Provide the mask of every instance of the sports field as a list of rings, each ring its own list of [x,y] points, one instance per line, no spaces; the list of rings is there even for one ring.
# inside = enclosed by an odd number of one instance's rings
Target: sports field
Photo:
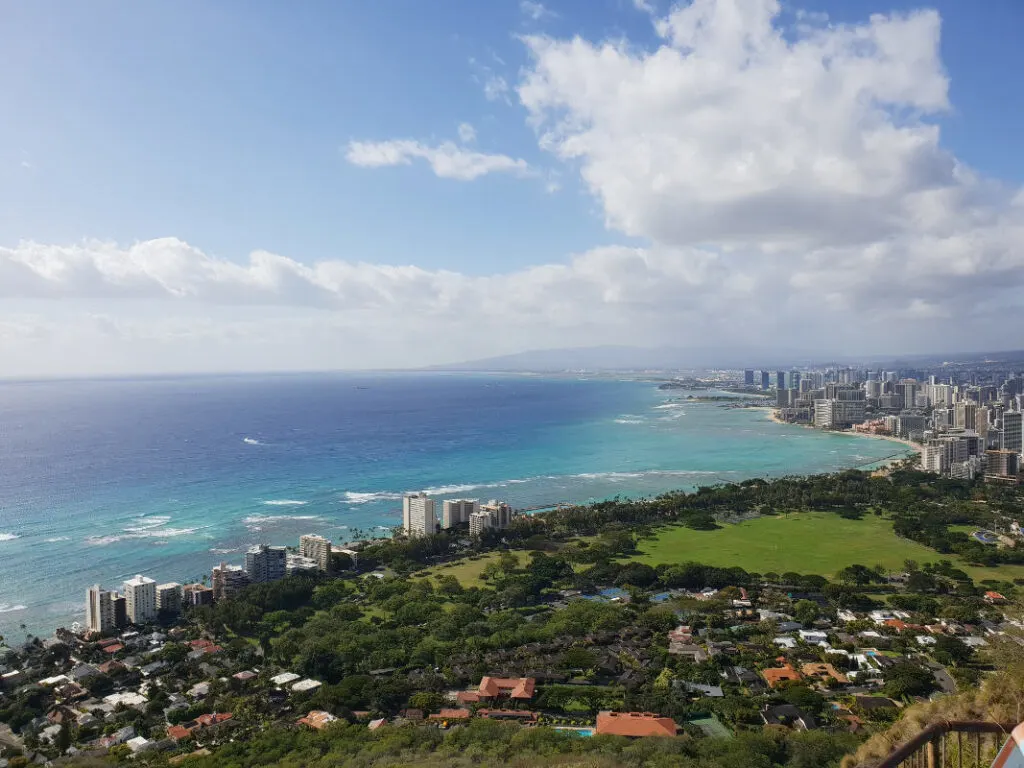
[[[858,564],[873,567],[880,564],[893,571],[902,571],[904,560],[911,559],[921,563],[957,558],[940,554],[922,545],[896,537],[889,519],[869,514],[858,520],[850,520],[828,513],[805,512],[756,519],[722,527],[712,531],[700,531],[678,526],[661,529],[652,539],[642,541],[639,546],[640,554],[633,559],[653,565],[693,562],[722,567],[737,566],[749,571],[760,573],[790,571],[832,577],[847,565]],[[956,563],[976,580],[991,578],[1010,580],[1024,575],[1024,566],[1005,566],[998,569],[971,567]]]

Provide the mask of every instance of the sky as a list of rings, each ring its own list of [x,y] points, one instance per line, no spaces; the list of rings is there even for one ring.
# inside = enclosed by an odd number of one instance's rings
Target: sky
[[[803,0],[659,0],[280,2],[253,0],[61,4],[9,0],[0,7],[0,213],[0,376],[415,367],[539,349],[615,344],[781,349],[847,356],[1020,348],[1024,282],[1024,3]]]

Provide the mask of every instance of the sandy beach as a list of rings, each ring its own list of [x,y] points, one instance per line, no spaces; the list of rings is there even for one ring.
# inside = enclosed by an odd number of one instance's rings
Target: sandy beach
[[[906,439],[890,435],[882,435],[859,432],[851,430],[843,430],[836,433],[879,440],[883,440],[900,444],[916,453],[918,464],[923,459],[923,446]],[[778,415],[778,409],[770,407],[763,408],[767,413],[767,418],[779,424],[789,424],[815,430],[814,425],[806,424],[796,424],[782,420]],[[879,463],[881,468],[888,467],[904,459],[901,457],[896,457]]]

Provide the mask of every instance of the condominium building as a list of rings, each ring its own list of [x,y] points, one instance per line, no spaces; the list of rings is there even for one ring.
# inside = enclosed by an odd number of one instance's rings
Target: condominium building
[[[984,471],[986,480],[996,480],[1007,481],[1017,483],[1020,467],[1020,455],[1014,451],[1004,450],[987,450],[984,457],[985,461]]]
[[[229,599],[251,582],[246,570],[240,566],[221,562],[219,566],[215,566],[212,570],[212,583],[213,597],[214,601]]]
[[[1004,413],[1002,417],[1002,429],[1001,446],[1003,450],[1011,451],[1021,454],[1024,450],[1024,435],[1022,435],[1022,425],[1024,425],[1024,415],[1019,411],[1010,411]]]
[[[164,612],[174,615],[181,613],[182,605],[183,589],[181,584],[174,582],[163,584],[156,586],[156,604],[158,612]]]
[[[753,387],[754,383],[754,370],[748,369],[744,371],[744,385],[747,387]]]
[[[421,491],[420,493],[408,493],[403,498],[403,530],[407,536],[412,537],[432,535],[437,532],[436,502]]]
[[[317,569],[323,572],[328,572],[331,567],[331,558],[332,546],[330,540],[318,535],[307,534],[300,537],[300,554],[305,557],[315,561],[317,565]]]
[[[472,514],[478,512],[480,508],[479,501],[474,499],[449,499],[442,502],[442,517],[441,528],[448,529],[463,523],[468,523]]]
[[[761,371],[761,390],[768,390],[770,387],[770,371]]]
[[[286,575],[290,576],[302,574],[314,574],[322,570],[318,561],[312,558],[299,554],[288,553],[286,557]]]
[[[478,536],[488,529],[504,529],[516,518],[517,514],[509,505],[503,502],[491,501],[486,504],[481,504],[479,510],[471,514],[469,521],[471,535]]]
[[[103,589],[97,584],[87,590],[86,603],[86,629],[91,632],[104,633],[112,630],[116,627],[113,604],[114,592]]]
[[[977,430],[977,414],[978,406],[974,403],[966,402],[962,402],[955,405],[955,426],[962,429],[973,430]]]
[[[779,390],[785,390],[785,379],[786,375],[784,371],[776,371],[776,388]]]
[[[266,583],[284,578],[286,574],[287,558],[287,551],[285,547],[271,546],[261,544],[252,547],[246,551],[245,569],[250,581],[254,583]]]
[[[157,614],[156,583],[153,579],[141,575],[137,575],[123,583],[127,618],[133,624],[140,625],[155,619]]]

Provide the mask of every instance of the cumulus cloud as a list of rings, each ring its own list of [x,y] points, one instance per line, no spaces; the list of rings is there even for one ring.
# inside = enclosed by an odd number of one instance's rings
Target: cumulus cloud
[[[476,139],[476,132],[474,127],[468,123],[461,123],[458,127],[458,136],[460,141],[464,144],[473,143]]]
[[[299,254],[252,253],[242,264],[221,259],[173,237],[123,246],[99,241],[61,247],[27,242],[0,251],[0,299],[35,303],[0,320],[0,351],[31,350],[47,344],[64,351],[116,344],[185,349],[185,343],[214,345],[218,361],[279,359],[297,367],[415,365],[533,348],[613,343],[756,345],[851,353],[941,351],[1019,346],[1019,334],[1006,317],[1019,312],[1024,270],[1024,192],[975,174],[942,146],[937,118],[949,111],[948,79],[939,56],[940,18],[932,11],[875,15],[858,24],[832,24],[813,14],[793,14],[797,26],[785,28],[774,0],[696,0],[662,15],[649,3],[637,3],[651,14],[657,43],[525,37],[530,59],[515,89],[542,150],[557,160],[562,171],[539,175],[553,184],[577,173],[615,235],[629,235],[637,245],[594,248],[556,263],[482,275],[360,262],[358,254],[306,264]],[[475,133],[468,124],[459,127],[461,145],[403,140],[349,143],[345,157],[356,166],[379,167],[426,162],[439,177],[467,180],[489,173],[536,174],[524,160],[470,150]],[[68,330],[43,310],[55,297],[96,304],[72,332],[92,338],[53,341]],[[168,317],[139,318],[120,308],[139,304],[167,309]]]
[[[410,164],[415,159],[425,160],[438,177],[467,181],[492,173],[511,173],[525,176],[530,170],[527,161],[500,154],[488,154],[467,149],[450,142],[444,142],[436,146],[430,146],[414,140],[387,140],[383,141],[352,141],[348,144],[345,156],[351,164],[368,168],[375,168]],[[465,133],[460,126],[460,134]]]

